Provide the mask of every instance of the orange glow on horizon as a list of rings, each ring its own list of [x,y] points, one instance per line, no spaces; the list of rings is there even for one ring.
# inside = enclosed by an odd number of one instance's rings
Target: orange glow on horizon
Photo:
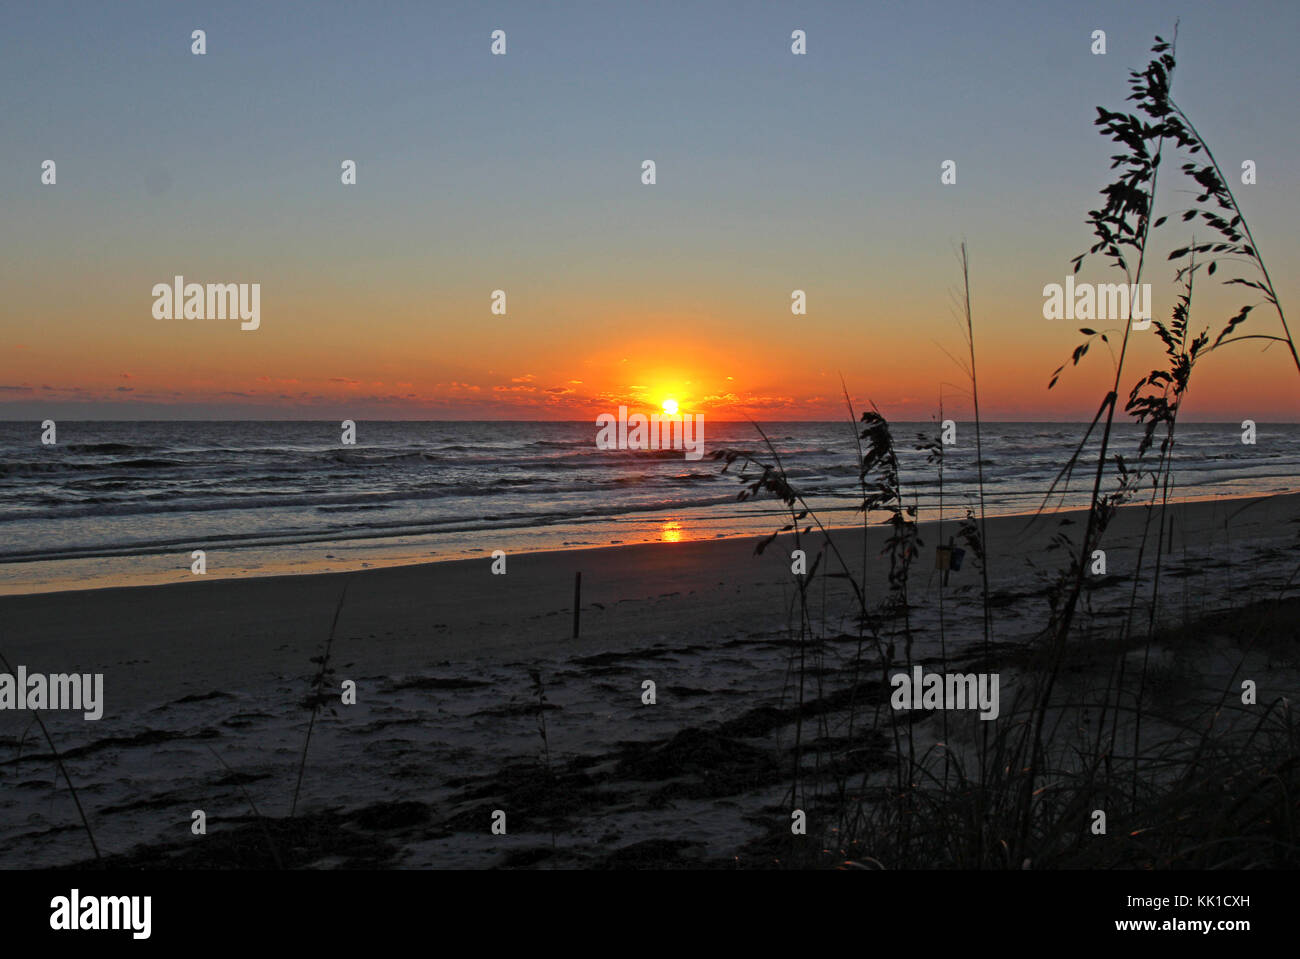
[[[630,314],[619,321],[647,328],[696,324],[677,336],[648,338],[635,329],[615,329],[597,343],[577,339],[593,319],[576,315],[572,332],[557,334],[543,326],[513,328],[508,336],[472,325],[439,330],[397,308],[373,321],[382,334],[358,342],[354,325],[338,319],[346,303],[323,307],[309,330],[298,318],[267,320],[256,333],[206,323],[178,324],[156,321],[94,325],[73,335],[39,338],[24,333],[0,337],[0,418],[42,418],[52,412],[87,420],[107,417],[249,419],[586,420],[626,405],[632,411],[701,414],[716,421],[840,420],[846,416],[845,387],[858,412],[874,402],[890,420],[924,422],[939,410],[959,420],[972,415],[964,374],[948,354],[960,353],[950,326],[914,310],[890,324],[872,321],[847,333],[830,320],[801,327],[800,349],[792,355],[785,340],[761,330],[750,338],[736,338],[732,309],[699,316]],[[1087,421],[1113,376],[1112,357],[1096,348],[1048,391],[1047,381],[1079,339],[1072,327],[997,311],[976,328],[982,410],[986,419]],[[1286,350],[1261,351],[1244,344],[1199,365],[1183,416],[1188,421],[1294,421],[1300,417],[1300,390]],[[1126,389],[1139,374],[1163,363],[1157,339],[1136,339],[1125,371]]]

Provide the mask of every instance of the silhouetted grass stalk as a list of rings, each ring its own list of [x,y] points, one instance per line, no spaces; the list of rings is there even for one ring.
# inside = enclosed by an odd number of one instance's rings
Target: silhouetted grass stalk
[[[76,789],[72,782],[65,764],[54,743],[50,732],[37,711],[32,711],[32,718],[42,732],[57,766],[62,774],[86,833],[96,860],[102,862],[102,858],[92,830]],[[16,676],[17,672],[4,656],[0,653],[0,663],[10,675]]]
[[[344,583],[333,617],[323,656],[320,659],[319,668],[314,680],[311,702],[311,714],[302,752],[290,813],[291,819],[295,814],[306,764],[309,747],[315,723],[322,701],[322,688],[332,672],[329,664],[338,621],[345,601],[350,581],[349,577]]]

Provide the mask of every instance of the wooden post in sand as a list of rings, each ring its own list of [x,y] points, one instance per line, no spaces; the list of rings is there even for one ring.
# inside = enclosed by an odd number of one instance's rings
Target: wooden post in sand
[[[573,638],[576,640],[579,636],[580,606],[581,580],[582,573],[579,570],[575,575],[574,595],[573,606]]]

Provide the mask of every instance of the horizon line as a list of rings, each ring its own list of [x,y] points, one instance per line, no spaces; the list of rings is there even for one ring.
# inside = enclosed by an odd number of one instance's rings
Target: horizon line
[[[234,419],[213,417],[176,417],[167,419],[149,418],[64,418],[61,422],[74,423],[340,423],[339,417],[321,417],[305,419],[287,417]],[[357,423],[437,423],[566,424],[598,425],[594,419],[507,419],[503,418],[481,419],[462,418],[448,419],[423,419],[407,417],[394,419],[345,417]],[[859,423],[860,419],[729,419],[708,417],[709,421],[719,423],[751,424],[755,423],[830,424]],[[1088,424],[1091,419],[980,419],[982,425],[1005,424],[1025,425],[1030,424],[1052,424],[1069,425]],[[1241,423],[1237,418],[1217,419],[1187,420],[1179,425],[1219,425]],[[1251,420],[1257,424],[1276,425],[1300,425],[1300,419],[1292,420]],[[28,424],[39,421],[34,417],[19,418],[0,418],[0,424]],[[900,419],[887,420],[892,423],[928,423],[932,420]],[[960,423],[975,423],[974,418],[946,417]],[[682,415],[707,416],[702,413]],[[1136,425],[1143,425],[1136,421],[1131,421]]]

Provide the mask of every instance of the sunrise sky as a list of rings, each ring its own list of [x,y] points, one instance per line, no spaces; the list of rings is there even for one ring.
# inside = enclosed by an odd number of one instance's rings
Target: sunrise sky
[[[872,400],[892,419],[927,419],[939,403],[963,411],[962,332],[955,319],[959,242],[970,245],[982,411],[988,419],[1089,419],[1108,385],[1110,361],[1096,350],[1049,393],[1046,382],[1079,340],[1076,323],[1042,319],[1043,285],[1061,282],[1091,239],[1085,220],[1107,178],[1111,146],[1094,132],[1094,106],[1120,107],[1153,39],[1181,18],[1175,93],[1230,173],[1255,160],[1259,183],[1235,188],[1283,301],[1300,311],[1300,169],[1294,52],[1300,4],[1165,2],[971,4],[963,3],[812,3],[8,4],[0,17],[0,418],[586,419],[624,404],[657,408],[665,398],[718,418],[813,419],[841,417],[840,376],[860,403]],[[1284,350],[1246,343],[1214,355],[1198,368],[1185,418],[1297,420],[1300,379]],[[154,320],[151,288],[180,274],[188,281],[261,284],[261,329],[241,332],[237,321]],[[1187,240],[1177,225],[1157,239],[1152,281],[1156,316],[1168,316],[1175,290],[1165,251]],[[1206,286],[1192,321],[1216,331],[1248,296]],[[1138,335],[1132,370],[1147,370],[1159,354],[1153,335]],[[1276,314],[1259,308],[1251,332],[1278,333]],[[791,290],[807,291],[808,316],[790,315]],[[489,55],[490,32],[507,31],[507,55]],[[807,56],[790,54],[791,30],[807,31]],[[1098,259],[1079,278],[1116,283]],[[357,186],[340,184],[341,161],[357,161]],[[506,290],[508,314],[490,314],[492,290]],[[1107,55],[1089,53],[1094,29],[1107,30]],[[206,30],[207,55],[190,54],[193,29]],[[957,185],[940,185],[940,164],[956,161]],[[40,184],[44,160],[57,161],[57,185]],[[657,163],[657,184],[640,183],[645,159]]]

